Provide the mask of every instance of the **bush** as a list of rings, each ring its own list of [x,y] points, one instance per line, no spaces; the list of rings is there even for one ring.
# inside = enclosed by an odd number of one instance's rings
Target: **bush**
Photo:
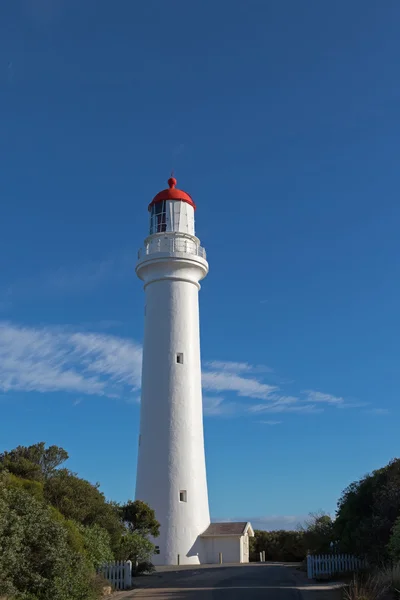
[[[305,558],[307,549],[304,542],[304,533],[297,531],[287,531],[283,530],[273,531],[267,531],[255,530],[255,536],[250,539],[250,561],[258,561],[260,552],[266,551],[266,560],[281,561],[300,561]]]
[[[91,566],[96,569],[101,565],[107,562],[110,562],[114,560],[114,556],[110,544],[110,537],[107,531],[96,524],[89,527],[79,526],[79,530],[83,538],[84,548]]]
[[[338,503],[338,509],[334,527],[336,539],[340,540],[341,551],[367,557],[370,564],[378,565],[387,560],[388,556],[388,546],[395,523],[400,513],[400,459],[394,459],[385,467],[377,470],[348,486],[344,491]]]
[[[107,502],[98,485],[93,485],[89,482],[78,477],[66,469],[58,469],[51,477],[46,480],[44,487],[44,495],[47,502],[55,507],[68,519],[85,526],[91,526],[96,524],[107,530],[110,536],[112,548],[118,545],[123,529],[120,519],[118,508],[112,504]]]
[[[151,573],[155,572],[155,568],[153,564],[151,562],[147,561],[142,561],[144,562],[139,562],[134,569],[135,575],[140,575],[146,573]]]
[[[389,590],[390,586],[384,583],[377,577],[369,576],[364,578],[356,575],[349,585],[344,589],[344,600],[381,600]]]
[[[400,562],[400,516],[396,521],[392,530],[391,536],[389,541],[388,548],[391,559],[396,562]]]
[[[122,536],[119,547],[116,552],[115,559],[124,561],[131,560],[133,564],[144,562],[150,562],[151,557],[155,551],[155,546],[146,538],[136,532],[128,533]]]
[[[376,577],[383,587],[388,587],[393,590],[400,592],[400,562],[391,566],[388,566],[379,570]]]
[[[7,486],[7,477],[2,476],[0,482],[0,593],[16,600],[88,600],[95,597],[92,585],[92,572],[85,558],[71,548],[68,542],[68,531],[62,524],[53,518],[52,511],[24,490]]]

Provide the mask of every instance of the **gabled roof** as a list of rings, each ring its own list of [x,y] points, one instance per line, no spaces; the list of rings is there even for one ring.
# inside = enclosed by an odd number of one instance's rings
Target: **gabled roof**
[[[228,536],[244,536],[247,532],[250,537],[254,537],[254,532],[251,526],[250,522],[223,522],[221,523],[211,523],[207,529],[201,534],[201,537]]]

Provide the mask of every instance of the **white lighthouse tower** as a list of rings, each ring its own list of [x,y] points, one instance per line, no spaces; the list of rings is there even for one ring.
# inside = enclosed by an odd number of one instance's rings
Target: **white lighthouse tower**
[[[194,223],[195,204],[190,195],[176,188],[176,180],[172,177],[168,180],[169,188],[157,194],[149,205],[150,219],[150,231],[139,254],[136,273],[144,283],[145,295],[145,320],[143,354],[141,410],[136,498],[145,501],[154,509],[160,525],[160,536],[155,542],[159,548],[159,554],[154,557],[153,562],[160,565],[177,564],[197,564],[202,561],[203,544],[199,537],[210,525],[204,448],[202,404],[198,293],[200,288],[199,282],[207,275],[208,265],[205,252],[195,234]]]

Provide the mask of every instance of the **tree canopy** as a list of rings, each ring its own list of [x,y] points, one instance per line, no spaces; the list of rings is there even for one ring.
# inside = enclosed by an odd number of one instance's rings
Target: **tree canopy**
[[[47,448],[43,442],[28,447],[20,446],[12,451],[0,453],[0,594],[18,600],[90,600],[99,597],[99,590],[95,583],[95,570],[100,564],[116,559],[144,562],[148,570],[149,562],[155,546],[146,538],[150,535],[158,536],[159,526],[153,510],[141,501],[129,501],[123,506],[107,501],[98,484],[94,485],[62,466],[69,454],[63,449],[53,445]]]
[[[143,536],[150,535],[157,538],[159,534],[160,525],[155,516],[155,511],[148,506],[145,502],[138,500],[130,501],[120,507],[121,517],[127,528],[132,533],[136,532]]]
[[[123,529],[118,510],[114,503],[107,502],[98,485],[94,485],[65,469],[59,469],[44,483],[44,496],[47,502],[59,510],[62,515],[83,525],[88,526],[97,524],[106,530],[109,534],[113,545],[117,544]]]
[[[50,508],[30,495],[26,490],[16,487],[8,487],[7,476],[3,474],[0,479],[0,570],[0,593],[20,600],[77,600],[82,598],[93,599],[90,570],[84,556],[74,551],[68,542],[68,532],[61,522],[54,519]]]
[[[19,446],[14,450],[0,454],[0,465],[12,473],[22,478],[41,481],[46,479],[53,474],[55,470],[69,458],[68,454],[64,449],[54,445],[46,448],[44,442],[39,443],[28,447]]]
[[[371,562],[378,562],[388,558],[389,552],[388,546],[393,527],[400,514],[400,459],[394,459],[386,466],[367,475],[360,480],[352,483],[344,491],[338,503],[338,508],[334,528],[336,537],[340,542],[340,546],[344,551],[367,556]]]

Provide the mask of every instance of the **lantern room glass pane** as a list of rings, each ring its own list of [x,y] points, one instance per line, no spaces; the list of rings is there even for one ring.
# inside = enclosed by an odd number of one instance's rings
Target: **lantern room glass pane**
[[[150,234],[157,233],[165,232],[167,227],[166,210],[166,201],[161,201],[163,202],[158,202],[151,207],[151,215]]]

